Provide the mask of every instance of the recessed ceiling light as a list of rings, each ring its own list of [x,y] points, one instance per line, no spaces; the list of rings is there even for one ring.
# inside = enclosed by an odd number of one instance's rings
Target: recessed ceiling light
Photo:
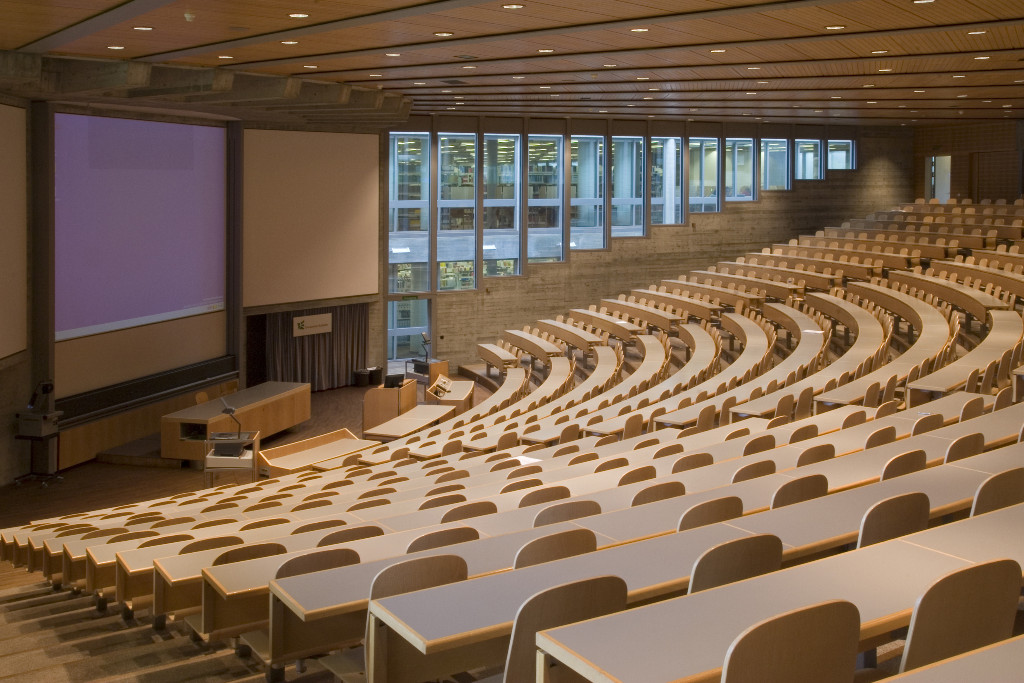
[[[465,65],[461,68],[466,69],[473,69],[478,68],[474,65]]]
[[[1014,83],[1024,83],[1024,79],[1018,79],[1020,80],[1015,80]]]
[[[414,82],[413,85],[418,85],[423,86],[421,85],[426,85],[426,82]]]
[[[636,80],[641,81],[645,81],[650,80],[649,77],[644,77],[640,76],[642,77],[636,77]]]
[[[504,4],[502,7],[505,9],[520,9],[524,7],[524,5],[520,4]]]
[[[968,96],[965,94],[955,96],[958,98],[965,98]]]
[[[648,88],[648,91],[660,91],[660,88],[656,87],[651,87],[653,88]]]
[[[539,54],[540,53],[552,53],[556,50],[548,48],[547,48],[538,49]]]
[[[629,30],[632,32],[636,32],[639,33],[643,32],[647,32],[650,30],[647,28],[634,28]]]
[[[757,81],[758,84],[769,84],[769,82],[767,81]]]
[[[982,35],[987,33],[987,31],[981,30],[978,30],[974,31],[970,31],[966,34],[971,35]]]
[[[888,53],[888,50],[875,50],[870,53],[872,54],[884,54]]]
[[[538,87],[541,89],[549,89],[552,87],[549,85],[542,85]]]
[[[935,1],[933,0],[913,0],[914,5],[915,4],[929,4]]]
[[[814,110],[814,113],[823,113],[823,110]]]
[[[829,26],[825,26],[826,31],[827,30],[842,30],[846,28],[846,26],[842,25],[831,25]]]
[[[1005,104],[1001,106],[1004,108],[1012,108],[1013,105],[1011,104]]]
[[[978,56],[973,58],[976,60],[987,60],[991,58],[988,56]]]
[[[598,113],[608,113],[608,110],[598,110]]]
[[[612,68],[617,67],[617,64],[604,64],[603,67],[608,68]]]
[[[877,104],[877,101],[868,101],[865,103],[870,104]]]
[[[319,67],[316,65],[304,65],[303,69],[304,68],[309,69],[316,69]]]
[[[917,93],[924,93],[927,91],[923,90],[915,90],[912,92]]]
[[[960,74],[956,75],[951,76],[954,78],[964,78],[967,76]]]
[[[890,68],[881,68],[883,69],[878,69],[879,72],[890,72],[894,70]]]
[[[654,98],[650,96],[646,96],[642,99],[647,100],[653,100]]]
[[[442,90],[441,93],[444,94],[450,93],[453,91],[449,89],[444,89],[446,90]]]
[[[310,15],[307,13],[296,12],[294,13],[290,13],[288,16],[291,18],[306,18]]]
[[[899,105],[898,104],[898,108],[906,108],[907,105],[901,105],[903,104]]]
[[[749,91],[744,94],[749,95],[755,95],[758,93],[753,91]]]
[[[124,46],[115,45],[114,45],[107,46],[107,49],[114,50],[121,50],[125,49]]]
[[[830,99],[837,100],[842,99],[841,96],[831,96]]]
[[[462,102],[457,102],[454,104],[459,105],[463,105],[466,103]]]
[[[220,55],[219,54],[218,59],[232,59],[235,57],[228,55]]]
[[[152,27],[144,26],[136,26],[132,28],[134,29],[132,30],[142,31],[152,31],[153,29]]]
[[[873,84],[865,84],[861,87],[867,88],[871,88],[876,86]]]
[[[512,76],[512,78],[517,80],[526,78],[524,77],[526,76],[518,75],[516,76]]]
[[[381,77],[384,75],[377,73],[372,73],[367,75],[370,77]]]
[[[714,53],[723,53],[727,51],[724,49],[713,49],[709,52]]]
[[[628,104],[625,106],[630,107],[635,107],[635,104]]]
[[[981,102],[986,103],[992,103],[992,100],[984,100]]]
[[[551,97],[558,97],[561,95],[557,93],[553,93],[548,95]]]
[[[464,99],[465,96],[463,95],[455,95],[454,94],[453,99]]]
[[[298,41],[281,41],[281,44],[288,45],[294,45],[298,44]]]
[[[399,53],[385,53],[385,56],[392,57],[398,57],[402,55]]]
[[[760,67],[754,66],[750,66],[746,68],[749,70],[759,70],[762,68]]]
[[[449,37],[453,35],[453,33],[445,31],[441,31],[433,33],[437,37]]]

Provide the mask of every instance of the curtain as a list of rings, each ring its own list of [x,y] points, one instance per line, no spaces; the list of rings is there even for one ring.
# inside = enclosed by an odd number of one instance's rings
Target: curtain
[[[366,366],[368,334],[368,303],[267,314],[267,379],[273,381],[307,382],[315,392],[353,384],[353,372]],[[324,314],[332,315],[332,332],[297,337],[293,336],[293,318],[297,316]]]

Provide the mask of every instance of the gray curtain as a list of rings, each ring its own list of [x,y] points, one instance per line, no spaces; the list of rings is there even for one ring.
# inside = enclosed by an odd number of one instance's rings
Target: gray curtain
[[[366,353],[368,338],[368,303],[343,306],[311,309],[267,314],[267,365],[268,381],[308,382],[314,392],[353,384],[353,371],[366,367]],[[293,317],[327,313],[332,315],[332,332],[298,337],[293,336]]]

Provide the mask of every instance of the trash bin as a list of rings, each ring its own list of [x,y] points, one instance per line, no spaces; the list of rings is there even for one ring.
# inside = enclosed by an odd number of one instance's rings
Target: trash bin
[[[368,368],[369,376],[368,380],[370,385],[377,386],[381,385],[384,380],[384,368],[381,366],[377,366]]]
[[[360,387],[365,387],[369,385],[370,375],[370,371],[367,369],[359,369],[354,372],[355,380],[355,386]]]

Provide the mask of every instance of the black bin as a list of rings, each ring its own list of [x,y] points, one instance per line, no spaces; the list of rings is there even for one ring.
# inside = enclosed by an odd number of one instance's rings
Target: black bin
[[[382,384],[384,380],[384,368],[380,366],[368,368],[369,376],[369,385],[378,386]]]
[[[355,382],[355,386],[360,387],[364,387],[369,386],[370,376],[370,370],[366,369],[359,369],[354,372]]]

